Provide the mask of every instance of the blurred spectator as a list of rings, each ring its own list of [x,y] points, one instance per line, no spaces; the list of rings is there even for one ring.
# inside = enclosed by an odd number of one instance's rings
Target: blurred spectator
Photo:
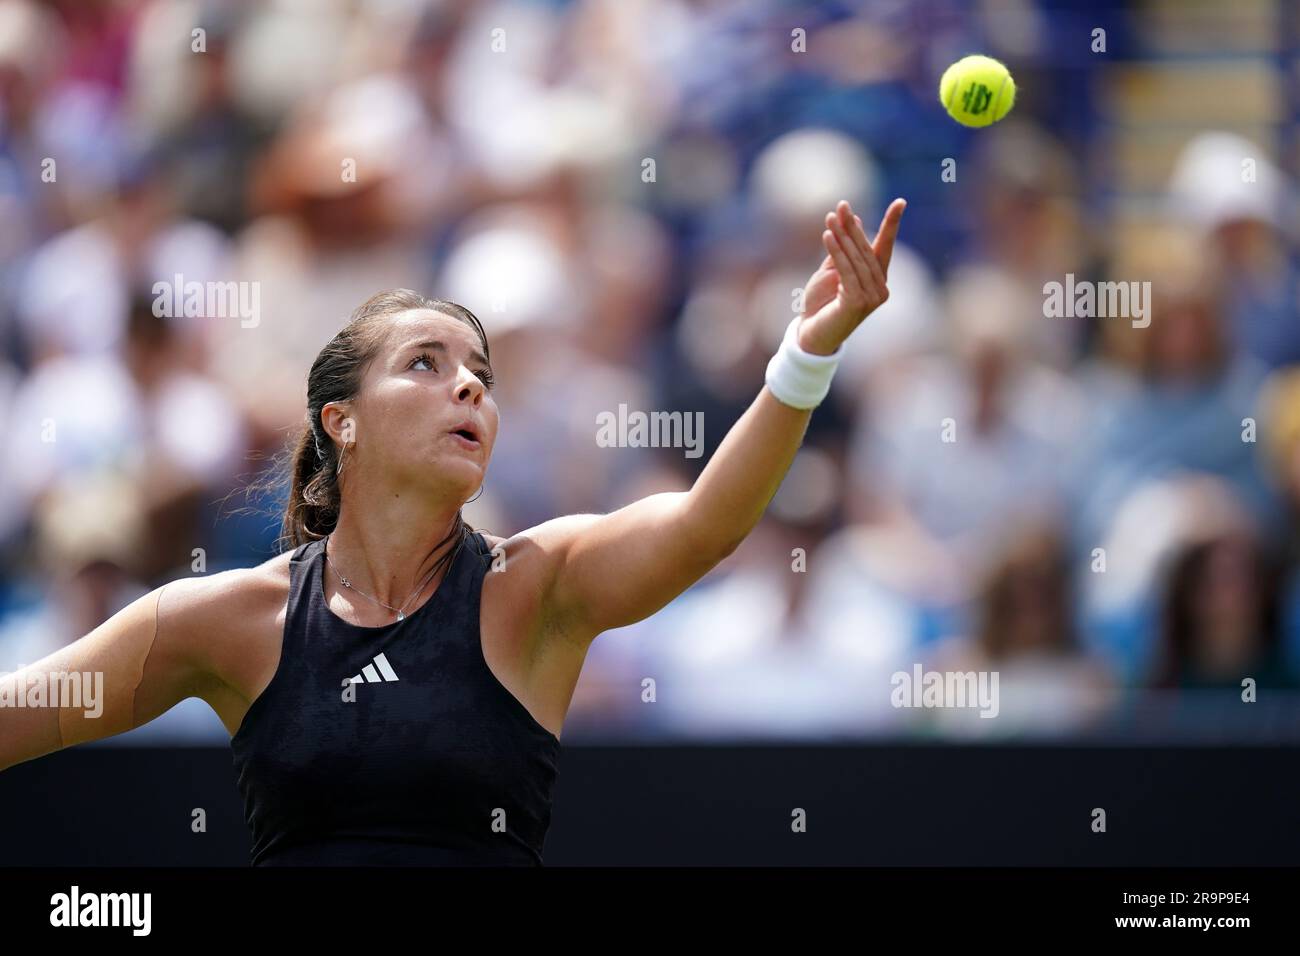
[[[143,539],[144,516],[141,498],[129,478],[107,472],[54,483],[43,497],[34,514],[33,570],[43,574],[41,591],[24,611],[6,619],[0,633],[0,670],[12,671],[46,656],[87,633],[147,590],[134,570]]]
[[[45,161],[53,156],[41,133],[50,87],[57,73],[63,42],[63,31],[59,19],[49,10],[27,0],[0,0],[0,219],[6,226],[0,233],[0,330],[9,324],[20,263],[42,236],[51,232],[62,214],[55,193],[42,182]]]
[[[155,3],[145,7],[130,60],[132,111],[175,173],[172,183],[177,204],[190,215],[219,227],[231,236],[247,221],[248,183],[258,155],[267,146],[273,123],[240,100],[237,64],[241,29],[249,27],[240,4],[207,1],[203,3]],[[193,24],[202,23],[202,52],[194,52]],[[176,37],[186,37],[190,42],[178,43]]]
[[[1114,680],[1102,661],[1082,646],[1076,628],[1068,553],[1063,536],[1051,525],[1031,525],[1009,532],[1006,545],[995,555],[981,585],[969,633],[946,641],[935,650],[929,667],[946,671],[998,673],[998,715],[985,719],[969,708],[917,712],[950,732],[979,735],[1059,734],[1083,729],[1104,715],[1113,701]]]
[[[1174,214],[1208,240],[1205,253],[1214,259],[1224,278],[1224,307],[1233,337],[1242,349],[1269,367],[1300,362],[1300,268],[1288,247],[1288,229],[1294,243],[1300,211],[1292,184],[1258,144],[1227,132],[1212,132],[1196,135],[1180,154],[1170,181],[1170,204]]]
[[[1144,482],[1121,501],[1101,537],[1087,554],[1078,556],[1075,578],[1086,638],[1129,683],[1145,684],[1159,654],[1160,610],[1167,567],[1177,553],[1199,537],[1240,532],[1251,527],[1254,520],[1233,487],[1222,479],[1194,472],[1182,472]]]
[[[1300,367],[1290,367],[1276,371],[1267,382],[1260,403],[1261,441],[1273,481],[1285,503],[1286,513],[1280,536],[1282,547],[1281,557],[1286,563],[1284,590],[1283,622],[1287,655],[1292,671],[1300,674]]]
[[[1080,399],[1072,382],[1027,354],[1027,331],[1035,322],[1033,302],[1022,296],[1020,286],[999,272],[971,268],[952,276],[946,298],[953,355],[935,355],[909,364],[907,381],[896,381],[892,394],[872,393],[873,402],[858,421],[852,474],[856,491],[870,502],[881,520],[896,521],[950,552],[958,578],[956,588],[959,593],[979,565],[988,537],[1010,520],[1032,513],[1050,515],[1061,506],[1065,479],[1060,466],[1081,414]]]
[[[773,502],[771,515],[717,569],[653,619],[656,624],[637,633],[643,675],[654,679],[658,698],[643,718],[664,731],[680,736],[849,737],[891,725],[897,717],[889,702],[889,675],[901,665],[910,636],[905,628],[889,630],[887,617],[845,616],[843,606],[829,603],[819,578],[836,572],[835,558],[817,547],[830,528],[842,476],[817,448],[804,448]]]
[[[12,403],[13,435],[20,453],[10,465],[11,491],[25,501],[36,502],[58,483],[70,487],[110,470],[133,477],[152,532],[140,542],[141,572],[147,580],[177,566],[188,567],[200,537],[193,523],[195,505],[203,491],[224,488],[232,480],[246,444],[242,424],[224,393],[207,379],[185,368],[170,320],[154,316],[150,300],[139,300],[127,316],[127,338],[122,357],[97,355],[64,357],[41,363],[19,387]]]
[[[1224,324],[1222,274],[1202,245],[1175,232],[1151,240],[1141,252],[1121,253],[1112,271],[1118,281],[1150,282],[1149,324],[1142,326],[1123,316],[1103,319],[1102,358],[1081,371],[1090,409],[1069,469],[1076,503],[1075,540],[1082,554],[1094,547],[1123,499],[1143,483],[1184,470],[1222,477],[1255,514],[1262,528],[1275,526],[1278,503],[1264,476],[1246,421],[1254,416],[1265,369],[1238,350]]]
[[[106,194],[95,217],[55,236],[34,251],[19,286],[16,306],[28,353],[34,363],[57,356],[103,354],[120,346],[132,297],[152,291],[157,282],[173,283],[177,273],[192,281],[222,278],[228,250],[224,239],[213,227],[179,217],[172,203],[170,172],[157,153],[144,146],[129,156],[115,172],[114,190]],[[197,328],[177,315],[178,328],[197,340]]]
[[[1240,694],[1244,678],[1255,680],[1258,694],[1295,687],[1298,681],[1284,659],[1281,620],[1281,567],[1275,556],[1251,533],[1223,534],[1187,544],[1174,558],[1166,582],[1161,631],[1162,655],[1153,679],[1160,687],[1221,687]]]
[[[991,267],[1020,287],[1017,294],[1040,304],[1044,282],[1063,281],[1067,272],[1088,277],[1095,264],[1088,223],[1080,205],[1082,179],[1077,162],[1064,145],[1041,126],[1019,115],[1004,122],[998,136],[980,138],[967,168],[959,167],[958,180],[978,183],[971,211],[973,240],[969,258],[973,264]],[[1021,330],[1027,354],[1038,360],[1060,368],[1075,359],[1085,335],[1083,317],[1026,322]]]

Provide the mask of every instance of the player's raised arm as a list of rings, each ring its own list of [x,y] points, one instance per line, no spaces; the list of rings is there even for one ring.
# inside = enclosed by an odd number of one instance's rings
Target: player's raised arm
[[[806,285],[803,315],[791,323],[780,351],[768,367],[767,384],[727,435],[690,491],[652,495],[607,515],[575,515],[545,523],[527,534],[546,555],[552,572],[544,587],[547,616],[560,623],[566,633],[590,638],[604,630],[633,623],[659,610],[734,550],[753,529],[779,487],[803,439],[812,410],[826,394],[841,345],[871,312],[887,299],[886,276],[905,203],[896,199],[886,212],[874,240],[869,239],[847,201],[827,216],[823,242],[828,255]]]
[[[211,681],[201,646],[202,631],[194,595],[203,590],[211,595],[206,604],[214,605],[216,590],[210,579],[187,579],[165,585],[135,600],[85,636],[17,672],[0,677],[0,770],[74,744],[116,735],[147,723],[189,696],[204,696]]]

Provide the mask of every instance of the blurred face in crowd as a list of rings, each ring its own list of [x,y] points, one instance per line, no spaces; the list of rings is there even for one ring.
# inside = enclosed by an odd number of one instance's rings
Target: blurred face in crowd
[[[993,570],[984,590],[981,629],[981,641],[986,652],[995,659],[1024,654],[1068,651],[1074,642],[1066,580],[1059,538],[1047,532],[1029,532],[1013,543],[1009,552]]]
[[[1259,623],[1255,583],[1256,570],[1249,544],[1243,539],[1230,537],[1215,543],[1208,553],[1198,585],[1193,595],[1195,618],[1198,624],[1193,654],[1202,667],[1212,672],[1235,667],[1252,656]]]
[[[1010,608],[1008,614],[1008,650],[1013,653],[1026,653],[1039,650],[1053,650],[1061,640],[1063,615],[1060,603],[1059,585],[1050,572],[1044,569],[1022,566],[1010,573],[1007,583]]]
[[[1216,246],[1226,263],[1235,271],[1257,272],[1280,265],[1285,253],[1275,231],[1269,224],[1253,219],[1245,218],[1230,220],[1219,225],[1213,235]]]
[[[975,396],[976,426],[982,431],[993,428],[1001,418],[1000,399],[1012,357],[1004,344],[994,339],[990,338],[978,342],[969,349],[966,357]]]
[[[350,465],[356,474],[384,474],[387,483],[427,491],[436,488],[461,503],[474,495],[483,483],[498,429],[499,409],[488,388],[493,378],[474,329],[462,322],[431,310],[410,310],[395,317],[389,324],[383,343],[367,368],[358,395],[346,411],[356,422],[347,451],[343,472],[345,489]]]
[[[1194,293],[1172,295],[1162,303],[1157,289],[1151,325],[1146,331],[1149,335],[1147,350],[1147,369],[1152,376],[1162,379],[1175,379],[1201,376],[1214,370],[1222,357],[1223,345],[1218,314],[1209,296]]]

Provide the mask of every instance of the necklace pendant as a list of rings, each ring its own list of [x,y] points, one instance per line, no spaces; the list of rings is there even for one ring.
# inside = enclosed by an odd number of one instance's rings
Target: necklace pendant
[[[398,611],[396,619],[397,621],[401,621],[405,619],[405,615],[403,611]]]

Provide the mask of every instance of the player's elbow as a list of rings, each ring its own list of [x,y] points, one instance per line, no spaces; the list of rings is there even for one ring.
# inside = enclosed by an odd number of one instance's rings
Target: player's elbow
[[[753,527],[737,528],[734,522],[720,522],[717,515],[703,515],[686,507],[680,517],[681,540],[688,542],[693,556],[704,565],[706,571],[736,552]]]

